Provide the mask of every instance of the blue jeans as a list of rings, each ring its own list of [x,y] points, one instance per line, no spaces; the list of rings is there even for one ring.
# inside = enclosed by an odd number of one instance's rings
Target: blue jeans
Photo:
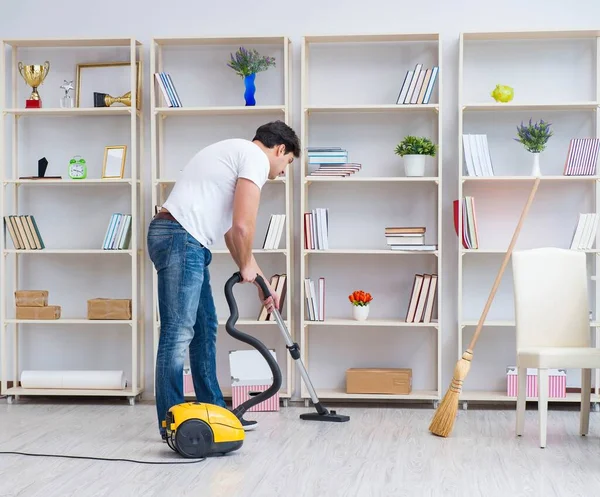
[[[159,429],[164,434],[161,424],[171,406],[185,402],[183,390],[183,370],[185,353],[189,346],[190,367],[197,401],[226,407],[216,374],[216,342],[218,323],[211,287],[208,267],[212,259],[211,252],[190,235],[179,223],[168,219],[153,219],[150,224],[147,239],[149,255],[157,272],[158,284],[158,303],[161,323],[155,374],[156,401]]]

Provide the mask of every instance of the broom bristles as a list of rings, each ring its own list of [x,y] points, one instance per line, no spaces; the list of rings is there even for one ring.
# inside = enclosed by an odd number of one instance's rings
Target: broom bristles
[[[453,378],[449,387],[439,406],[429,427],[430,432],[437,436],[446,437],[450,434],[453,428],[456,417],[460,395],[464,381],[470,369],[473,353],[469,348],[463,354],[461,359],[457,363],[454,370]]]

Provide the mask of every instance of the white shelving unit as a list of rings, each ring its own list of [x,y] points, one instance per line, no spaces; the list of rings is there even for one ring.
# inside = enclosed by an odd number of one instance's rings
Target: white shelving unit
[[[234,137],[252,139],[257,128],[262,124],[276,119],[291,124],[291,41],[284,36],[262,37],[215,37],[153,38],[150,48],[151,111],[152,206],[162,205],[174,185],[178,173],[197,151],[213,142]],[[292,304],[293,274],[292,213],[293,169],[289,168],[286,176],[267,182],[262,191],[253,252],[259,265],[266,276],[285,273],[287,277],[287,294],[282,315],[293,335]],[[209,249],[214,256],[210,265],[211,283],[219,321],[217,352],[217,366],[219,382],[225,397],[231,397],[231,384],[228,351],[249,348],[246,344],[235,340],[227,334],[224,325],[230,314],[224,295],[224,284],[230,276],[238,270],[226,247],[223,239]],[[283,377],[283,385],[279,395],[286,404],[292,392],[292,370],[287,349],[275,321],[257,321],[261,307],[254,285],[236,285],[234,291],[241,317],[235,326],[258,337],[268,348],[275,349]],[[243,81],[226,64],[231,56],[241,45],[249,49],[255,48],[262,54],[276,57],[276,66],[256,75],[256,106],[245,106]],[[286,214],[285,228],[280,247],[275,250],[261,249],[271,214]],[[156,72],[165,72],[170,74],[183,106],[178,108],[167,107],[154,78]],[[157,292],[157,275],[153,269],[153,310],[154,364],[160,336],[160,321]]]
[[[81,39],[29,39],[3,40],[0,58],[0,179],[2,186],[0,208],[3,225],[5,215],[34,214],[46,248],[39,250],[16,250],[5,226],[0,241],[0,319],[1,391],[10,401],[21,396],[92,396],[127,397],[132,405],[144,390],[144,322],[139,304],[144,300],[144,258],[139,241],[144,232],[143,190],[140,173],[143,145],[143,123],[141,109],[119,106],[104,108],[85,107],[61,108],[59,102],[63,80],[76,80],[76,64],[90,62],[129,62],[132,102],[136,101],[138,72],[136,64],[143,65],[143,49],[136,39],[85,38]],[[19,386],[20,372],[24,369],[58,369],[121,369],[126,372],[127,386],[124,390],[104,390],[26,389]],[[14,293],[18,289],[49,289],[49,303],[62,306],[61,318],[55,320],[34,320],[16,319]],[[93,297],[132,298],[132,320],[89,320],[85,318],[88,299]],[[128,250],[101,250],[102,244],[113,208],[132,215],[131,241]],[[50,72],[39,90],[43,107],[39,109],[24,108],[31,89],[19,75],[18,62],[39,63],[50,60]],[[102,160],[105,146],[115,145],[112,141],[128,142],[124,179],[102,179]],[[87,160],[88,179],[70,180],[67,169],[69,158],[79,153]],[[37,174],[37,159],[46,155],[49,161],[47,176],[60,175],[63,179],[41,180],[19,179],[24,176]],[[118,340],[129,331],[130,351],[114,349]],[[77,351],[75,341],[84,335],[90,355]],[[80,292],[68,286],[82,285]],[[10,87],[6,88],[7,76],[11,77]],[[6,136],[12,136],[12,142],[6,143]]]
[[[514,250],[546,246],[569,248],[580,212],[597,212],[600,176],[562,176],[570,138],[599,136],[600,68],[600,31],[530,31],[523,32],[461,33],[459,44],[459,55],[458,200],[466,195],[474,197],[480,248],[466,250],[458,236],[458,358],[462,355],[471,338],[533,183],[531,155],[516,140],[516,127],[522,122],[544,120],[551,123],[554,133],[541,157],[541,183]],[[467,402],[516,402],[516,398],[508,397],[506,385],[506,367],[516,365],[512,272],[509,264],[487,318],[476,351],[477,358],[461,394],[465,408]],[[465,167],[463,134],[487,134],[494,176],[469,176]],[[593,342],[598,347],[600,342],[598,311],[600,295],[596,274],[599,250],[587,250],[593,314],[590,325]],[[508,103],[496,103],[490,95],[497,83],[514,87],[514,99]],[[592,403],[600,402],[600,372],[596,370]],[[580,402],[580,393],[567,392],[567,398],[551,399],[556,402]],[[580,387],[579,371],[568,375],[567,386]],[[464,217],[460,208],[458,218],[458,233],[462,232]]]
[[[301,172],[300,237],[300,296],[301,300],[300,341],[304,361],[320,398],[327,399],[373,401],[385,400],[437,403],[441,397],[441,323],[436,316],[441,316],[442,256],[441,220],[442,168],[442,128],[441,105],[443,71],[441,61],[441,42],[438,34],[360,34],[354,35],[309,36],[303,38],[301,68],[301,134],[304,153]],[[345,393],[345,371],[352,367],[390,367],[413,368],[413,390],[409,395],[359,395]],[[307,147],[324,147],[338,146],[348,151],[348,161],[362,163],[362,170],[347,178],[310,176]],[[405,319],[415,274],[424,272],[438,274],[436,314],[432,323],[406,323]],[[402,158],[394,154],[395,146],[407,135],[428,136],[438,147],[436,158],[429,158],[424,177],[405,177]],[[418,62],[425,68],[440,67],[430,104],[395,104],[407,71],[414,69]],[[438,244],[438,250],[426,252],[394,252],[386,246],[385,231],[386,226],[426,226],[425,244]],[[329,250],[306,250],[304,236],[304,214],[315,208],[329,208]],[[325,277],[325,321],[309,321],[305,301],[304,278],[311,278],[317,287],[319,277]],[[353,321],[348,295],[359,289],[370,292],[374,298],[367,321]],[[301,397],[308,403],[309,393],[302,383]]]

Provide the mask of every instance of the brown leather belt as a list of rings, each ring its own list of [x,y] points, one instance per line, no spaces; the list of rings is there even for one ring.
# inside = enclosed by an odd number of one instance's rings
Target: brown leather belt
[[[154,219],[165,219],[177,222],[177,221],[171,214],[171,213],[163,211],[159,211],[154,217]]]

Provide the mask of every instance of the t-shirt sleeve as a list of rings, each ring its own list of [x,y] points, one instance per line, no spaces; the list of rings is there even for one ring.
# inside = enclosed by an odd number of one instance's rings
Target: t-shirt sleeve
[[[238,172],[238,178],[245,178],[253,182],[261,189],[268,179],[269,167],[269,162],[267,157],[258,147],[255,151],[246,150],[240,153],[240,160]]]

